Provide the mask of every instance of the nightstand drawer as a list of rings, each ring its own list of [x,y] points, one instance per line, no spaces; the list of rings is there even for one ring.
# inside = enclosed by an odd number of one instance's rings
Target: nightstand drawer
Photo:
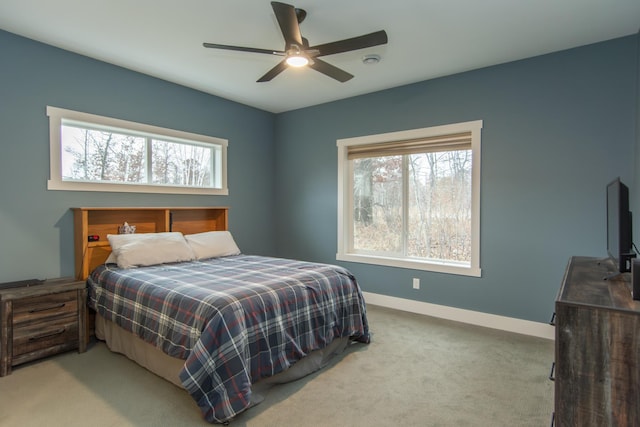
[[[73,348],[77,347],[78,343],[78,320],[76,314],[70,316],[58,318],[51,321],[24,326],[14,329],[13,344],[13,351],[14,363],[19,361],[21,355],[39,351],[44,349],[62,346]]]
[[[12,367],[24,363],[74,349],[81,353],[86,351],[85,329],[86,325],[86,303],[87,295],[86,282],[68,278],[58,278],[41,281],[29,280],[21,282],[16,286],[0,286],[0,377],[11,374]]]
[[[72,316],[76,315],[78,310],[77,291],[69,291],[54,294],[31,297],[21,299],[13,301],[13,327],[18,328],[36,323],[42,322],[49,323],[48,321],[56,318]]]

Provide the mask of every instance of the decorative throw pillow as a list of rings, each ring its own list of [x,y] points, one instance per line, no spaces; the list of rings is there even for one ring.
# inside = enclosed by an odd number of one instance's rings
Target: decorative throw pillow
[[[120,268],[129,268],[139,266],[146,266],[173,262],[190,261],[194,259],[194,254],[181,232],[162,232],[160,233],[120,234],[107,236],[117,263]]]
[[[228,231],[213,231],[187,235],[184,236],[189,245],[193,251],[195,258],[199,260],[209,258],[236,255],[241,253],[230,232]]]

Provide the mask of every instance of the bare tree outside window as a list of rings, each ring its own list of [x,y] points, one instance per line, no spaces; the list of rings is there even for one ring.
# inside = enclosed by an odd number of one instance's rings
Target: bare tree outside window
[[[152,140],[153,164],[153,182],[160,184],[195,186],[211,186],[211,150],[205,147],[157,140]]]
[[[228,195],[227,174],[227,163],[228,140],[217,137],[88,113],[47,106],[46,112],[49,119],[50,171],[47,190],[138,193],[208,195]]]
[[[471,256],[471,150],[450,151],[418,154],[409,156],[409,215],[407,249],[408,256],[439,260],[470,262]]]
[[[401,253],[406,256],[436,260],[471,262],[471,150],[453,150],[395,156],[356,159],[353,166],[354,176],[353,201],[354,205],[353,222],[354,249],[376,253]],[[403,218],[403,203],[407,204],[407,216]],[[408,200],[402,201],[405,193]]]
[[[365,158],[354,160],[354,234],[354,249],[383,253],[398,252],[402,250],[402,156],[391,156],[389,157]]]
[[[144,138],[128,135],[68,126],[64,126],[62,130],[63,150],[63,179],[72,180],[113,182],[136,183],[146,182],[146,171],[144,150],[145,144]]]
[[[468,276],[481,277],[480,256],[480,228],[481,140],[482,120],[463,122],[340,139],[336,141],[338,152],[338,185],[337,260]]]
[[[124,183],[147,183],[150,179],[153,184],[198,187],[212,187],[212,148],[191,144],[157,140],[145,137],[65,125],[62,129],[62,149],[63,153],[62,174],[64,180]],[[151,178],[148,173],[150,161]],[[151,151],[151,158],[147,157]]]

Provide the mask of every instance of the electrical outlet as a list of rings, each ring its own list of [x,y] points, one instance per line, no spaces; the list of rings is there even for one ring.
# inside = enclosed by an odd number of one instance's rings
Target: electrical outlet
[[[420,289],[420,279],[418,278],[413,278],[413,289]]]

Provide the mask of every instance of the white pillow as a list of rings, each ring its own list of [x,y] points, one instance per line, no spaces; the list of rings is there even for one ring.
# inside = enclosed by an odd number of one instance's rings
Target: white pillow
[[[195,256],[197,260],[216,257],[236,255],[241,253],[232,236],[229,231],[213,231],[187,235],[184,236]]]
[[[163,232],[159,233],[121,234],[107,236],[117,263],[120,268],[129,268],[137,266],[146,266],[165,263],[185,261],[190,261],[194,259],[193,253],[181,232]]]

